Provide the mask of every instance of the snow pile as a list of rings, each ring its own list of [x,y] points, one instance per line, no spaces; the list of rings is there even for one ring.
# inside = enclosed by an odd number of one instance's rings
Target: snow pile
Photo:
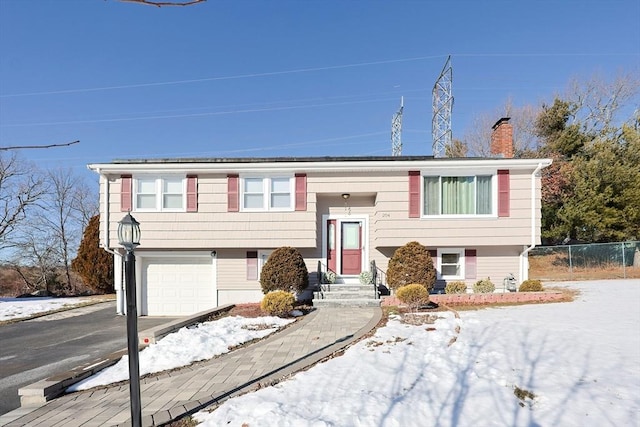
[[[247,318],[236,316],[230,316],[213,321],[199,324],[194,327],[185,327],[142,350],[139,356],[140,376],[155,373],[188,365],[194,362],[209,359],[218,355],[228,352],[230,347],[234,347],[254,339],[263,338],[295,320],[268,316],[253,318]],[[129,379],[128,356],[124,355],[118,363],[68,388],[68,392],[83,390]]]
[[[66,306],[75,306],[89,301],[88,299],[74,298],[29,297],[31,298],[0,298],[0,321],[12,320],[30,317],[37,314],[45,313],[51,311],[57,310]]]
[[[628,280],[571,284],[583,292],[574,302],[489,309],[475,312],[462,312],[457,320],[451,312],[437,313],[441,318],[431,325],[411,326],[392,319],[372,337],[362,341],[343,354],[277,385],[229,400],[212,413],[199,412],[194,417],[205,426],[235,425],[278,426],[414,426],[437,425],[477,426],[552,425],[573,426],[596,425],[637,425],[640,408],[640,281]]]

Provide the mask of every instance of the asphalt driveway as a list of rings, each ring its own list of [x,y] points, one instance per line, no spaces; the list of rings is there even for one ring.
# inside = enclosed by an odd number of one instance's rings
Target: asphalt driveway
[[[19,388],[122,349],[127,348],[126,325],[126,316],[115,315],[115,301],[75,309],[30,320],[0,326],[0,415],[20,407],[20,402],[17,392]],[[141,317],[138,321],[138,329],[143,330],[176,319],[175,317]]]

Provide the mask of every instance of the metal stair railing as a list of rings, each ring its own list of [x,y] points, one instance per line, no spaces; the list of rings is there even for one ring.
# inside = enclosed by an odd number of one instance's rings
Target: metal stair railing
[[[370,270],[372,277],[372,283],[374,287],[374,292],[376,299],[380,298],[381,293],[380,289],[381,287],[386,288],[386,273],[381,269],[376,266],[375,260],[370,261]]]
[[[330,292],[333,281],[327,280],[327,276],[330,272],[334,278],[337,277],[337,274],[327,266],[320,261],[318,261],[316,275],[319,287],[321,294],[324,291]]]

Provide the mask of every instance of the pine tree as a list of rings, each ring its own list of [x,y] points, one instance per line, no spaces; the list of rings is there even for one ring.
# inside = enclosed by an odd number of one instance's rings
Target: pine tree
[[[99,214],[91,218],[84,232],[77,256],[72,262],[72,269],[81,276],[85,285],[97,293],[114,293],[113,257],[108,253],[99,247]]]

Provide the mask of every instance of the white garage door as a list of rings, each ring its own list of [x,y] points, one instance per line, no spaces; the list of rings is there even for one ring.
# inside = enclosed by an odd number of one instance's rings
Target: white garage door
[[[214,268],[211,257],[198,257],[168,258],[164,257],[150,258],[145,257],[142,262],[143,284],[143,302],[146,296],[146,311],[144,302],[142,314],[146,315],[177,316],[192,314],[215,307],[215,299]]]

